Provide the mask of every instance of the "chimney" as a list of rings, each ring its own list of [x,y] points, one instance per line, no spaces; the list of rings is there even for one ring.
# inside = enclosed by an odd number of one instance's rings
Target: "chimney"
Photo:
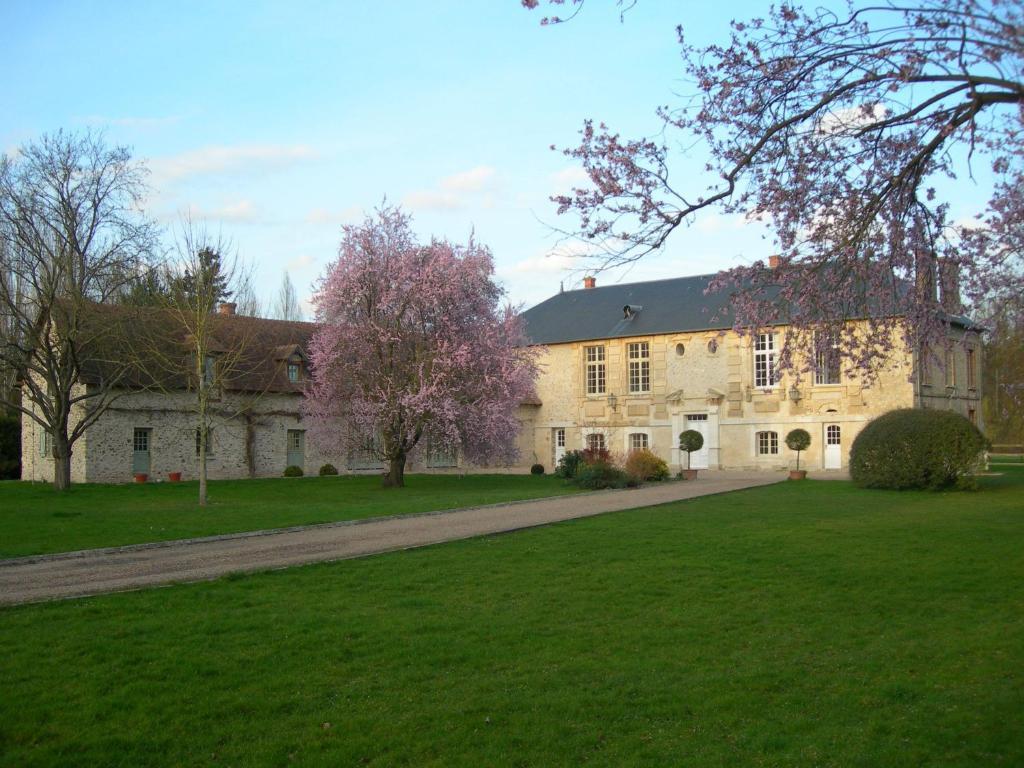
[[[960,295],[959,278],[959,265],[949,259],[942,259],[939,264],[940,299],[943,310],[952,315],[962,314],[963,306]]]
[[[781,262],[781,258],[779,254],[774,254],[769,256],[768,263],[769,268],[774,269],[778,268]]]
[[[233,302],[223,302],[219,304],[218,313],[224,316],[231,316],[235,315],[237,304]]]
[[[592,276],[587,276],[583,278],[584,289],[592,289],[596,287],[596,278]]]
[[[927,303],[936,302],[936,259],[930,251],[918,251],[915,256],[915,283],[918,299]]]

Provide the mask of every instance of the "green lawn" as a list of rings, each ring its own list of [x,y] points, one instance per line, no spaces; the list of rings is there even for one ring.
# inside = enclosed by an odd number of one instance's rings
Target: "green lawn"
[[[985,478],[982,492],[941,494],[862,491],[842,482],[791,483],[381,556],[191,585],[0,610],[0,763],[13,766],[140,765],[464,766],[639,765],[720,766],[1018,766],[1024,759],[1024,470],[1011,467],[1003,477]]]
[[[196,505],[197,483],[129,485],[77,485],[64,494],[55,492],[49,484],[0,481],[0,558],[220,534],[447,509],[572,493],[577,490],[553,476],[511,475],[408,475],[406,489],[383,489],[378,475],[224,481],[211,481],[209,491],[210,504],[204,509]]]

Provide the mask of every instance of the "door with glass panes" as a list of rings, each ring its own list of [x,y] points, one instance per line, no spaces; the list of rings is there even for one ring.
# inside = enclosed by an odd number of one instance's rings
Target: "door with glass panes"
[[[288,430],[287,435],[287,466],[297,466],[303,469],[305,464],[304,453],[304,430]]]

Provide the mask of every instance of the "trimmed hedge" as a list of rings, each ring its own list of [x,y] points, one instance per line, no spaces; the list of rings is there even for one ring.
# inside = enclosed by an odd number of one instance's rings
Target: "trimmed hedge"
[[[283,475],[286,477],[302,477],[304,474],[302,467],[295,465],[290,465],[285,468]]]
[[[534,463],[531,467],[530,471],[532,475],[542,475],[545,473],[545,469],[543,465],[539,463]]]
[[[319,472],[319,476],[334,476],[338,475],[338,470],[334,465],[330,463],[326,463],[320,467]]]
[[[592,490],[632,487],[638,484],[636,480],[632,478],[624,471],[608,461],[598,460],[591,463],[584,463],[579,469],[573,480],[574,484],[581,488]]]
[[[975,473],[981,464],[988,442],[979,430],[964,417],[949,410],[899,409],[880,416],[868,424],[855,439],[850,452],[850,471],[853,481],[860,487],[890,489],[926,489],[937,490],[950,487],[965,489],[976,487]]]

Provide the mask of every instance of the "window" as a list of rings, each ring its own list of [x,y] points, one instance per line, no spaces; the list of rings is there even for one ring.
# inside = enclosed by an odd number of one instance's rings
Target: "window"
[[[631,433],[629,436],[629,447],[632,452],[632,450],[649,449],[649,436],[645,433]]]
[[[762,388],[771,388],[776,382],[776,359],[775,338],[774,334],[758,334],[755,339],[754,354],[754,379],[755,387]]]
[[[944,367],[945,377],[945,385],[948,387],[955,387],[956,383],[955,360],[953,350],[947,350],[945,353]]]
[[[756,432],[756,439],[757,455],[776,455],[779,453],[778,444],[778,434],[773,431]]]
[[[208,456],[213,455],[212,429],[208,428],[206,430],[206,455]],[[195,434],[196,455],[198,456],[200,452],[200,440],[201,430],[196,427]]]
[[[586,391],[587,395],[604,394],[606,390],[605,351],[604,346],[589,346],[585,348],[586,370]]]
[[[627,352],[629,376],[629,392],[634,393],[644,393],[650,391],[650,351],[648,342],[636,342],[627,344]]]
[[[303,431],[299,430],[287,430],[287,443],[289,451],[298,451],[302,449],[303,445]]]
[[[604,433],[593,433],[586,436],[586,444],[587,450],[594,451],[601,451],[606,450],[606,443]]]
[[[676,343],[675,349],[676,355],[680,357],[684,356],[685,352],[685,345],[682,343]]]
[[[968,419],[973,425],[977,425],[977,417],[975,409],[971,408],[972,409],[968,409]]]
[[[708,353],[713,355],[717,353],[718,349],[718,342],[715,338],[708,341],[707,348]]]
[[[44,458],[52,458],[53,454],[53,443],[51,431],[44,429],[40,432],[40,456]]]
[[[149,442],[151,429],[146,428],[134,428],[133,435],[133,451],[137,453],[145,453],[149,451]]]
[[[203,385],[208,388],[214,384],[216,371],[215,358],[212,356],[207,356],[204,358],[203,375]]]
[[[826,445],[841,445],[841,429],[839,425],[828,425],[826,428]]]
[[[298,382],[300,374],[300,367],[299,363],[288,363],[287,370],[288,381],[293,383]]]
[[[556,428],[554,431],[555,443],[555,447],[559,449],[564,449],[566,446],[566,432],[565,428]]]
[[[967,388],[976,389],[976,371],[975,350],[969,347],[966,351],[967,379]]]
[[[456,453],[452,448],[440,447],[435,448],[431,446],[428,450],[427,455],[426,464],[428,468],[449,468],[457,466],[457,457]]]
[[[816,332],[814,336],[815,354],[815,384],[819,385],[840,384],[840,361],[838,340],[833,333],[820,333]]]

